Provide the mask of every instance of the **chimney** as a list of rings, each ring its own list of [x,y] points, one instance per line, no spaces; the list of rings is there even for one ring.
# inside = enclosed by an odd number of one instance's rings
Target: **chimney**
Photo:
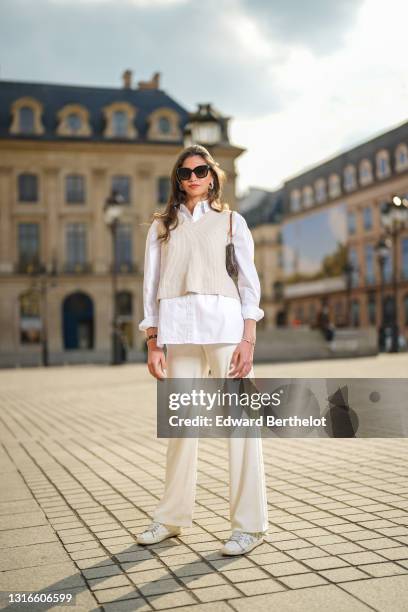
[[[123,88],[126,89],[131,89],[132,85],[132,79],[133,75],[132,70],[128,69],[123,72],[122,76]]]
[[[141,89],[159,89],[160,87],[160,73],[156,72],[149,81],[139,81],[138,84],[138,88]]]

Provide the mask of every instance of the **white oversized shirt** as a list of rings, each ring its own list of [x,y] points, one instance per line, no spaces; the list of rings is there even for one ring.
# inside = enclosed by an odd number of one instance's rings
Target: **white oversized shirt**
[[[260,284],[254,261],[254,245],[251,233],[243,216],[234,210],[232,221],[233,225],[232,236],[238,268],[238,288],[241,300],[216,294],[208,294],[188,293],[182,296],[157,300],[157,293],[160,277],[161,244],[158,238],[158,221],[154,220],[149,229],[146,241],[144,268],[143,299],[144,303],[144,318],[139,325],[139,330],[143,331],[150,327],[158,327],[157,346],[162,347],[166,344],[183,344],[240,343],[244,329],[244,319],[253,319],[258,321],[264,317],[264,311],[259,307],[260,297]],[[180,205],[179,210],[189,222],[195,222],[210,209],[208,202],[204,200],[196,204],[192,215],[184,204]]]

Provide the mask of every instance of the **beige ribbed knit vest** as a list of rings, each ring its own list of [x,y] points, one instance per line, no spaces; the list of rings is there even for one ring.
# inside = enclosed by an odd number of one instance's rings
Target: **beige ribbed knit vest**
[[[196,221],[189,221],[178,211],[179,225],[171,231],[169,242],[161,244],[161,255],[160,278],[157,295],[157,299],[178,297],[191,292],[202,294],[219,294],[240,300],[239,292],[232,278],[228,275],[225,262],[226,258],[226,244],[228,243],[229,211],[216,212],[211,208]]]

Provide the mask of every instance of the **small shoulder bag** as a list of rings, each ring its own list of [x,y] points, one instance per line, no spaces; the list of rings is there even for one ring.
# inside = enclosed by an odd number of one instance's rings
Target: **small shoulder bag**
[[[226,246],[226,268],[229,276],[233,278],[237,277],[238,273],[238,265],[236,259],[234,245],[232,242],[232,215],[233,211],[230,211],[229,226],[229,233],[228,231],[229,238],[229,242]]]

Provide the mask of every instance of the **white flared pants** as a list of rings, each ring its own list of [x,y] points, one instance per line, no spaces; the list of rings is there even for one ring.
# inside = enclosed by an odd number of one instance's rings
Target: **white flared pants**
[[[230,517],[232,529],[247,532],[266,532],[268,525],[267,501],[261,437],[228,438],[229,450],[229,469]],[[168,525],[184,527],[192,526],[196,490],[198,447],[198,438],[168,438],[164,494],[153,515],[154,520]],[[228,343],[218,344],[175,344],[167,345],[167,377],[172,378],[204,378],[209,376],[209,368],[213,378],[227,378],[232,355],[237,345]],[[253,367],[247,377],[254,378]]]

